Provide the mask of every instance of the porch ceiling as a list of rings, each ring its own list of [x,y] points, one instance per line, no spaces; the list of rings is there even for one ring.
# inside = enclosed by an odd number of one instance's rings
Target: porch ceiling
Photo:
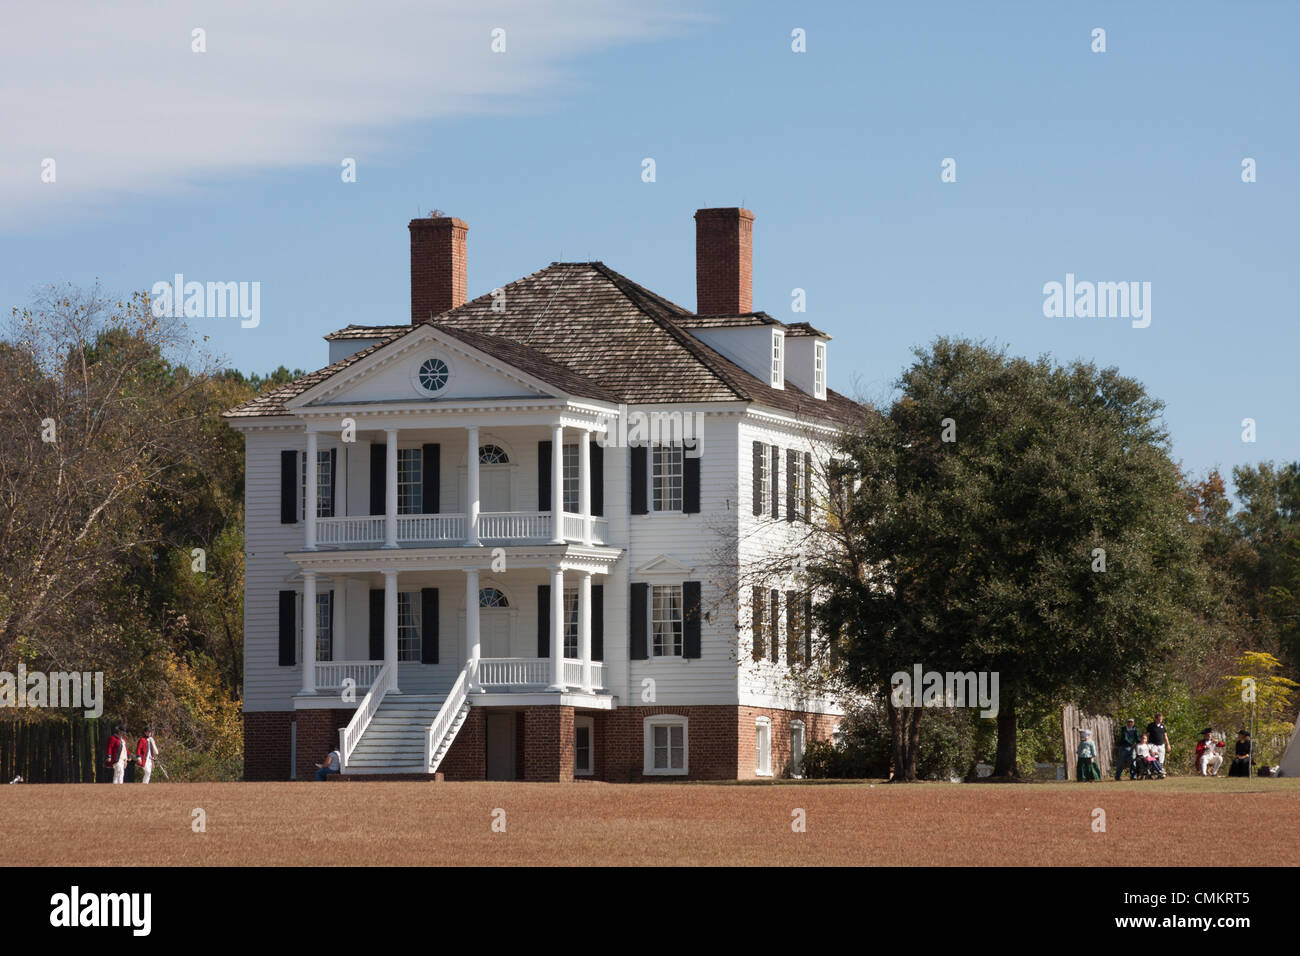
[[[491,564],[497,548],[486,546],[454,547],[311,551],[288,552],[286,556],[302,570],[348,572],[482,570]],[[508,566],[513,569],[526,568],[561,569],[565,571],[584,571],[601,575],[608,574],[624,552],[620,548],[571,544],[502,546]]]

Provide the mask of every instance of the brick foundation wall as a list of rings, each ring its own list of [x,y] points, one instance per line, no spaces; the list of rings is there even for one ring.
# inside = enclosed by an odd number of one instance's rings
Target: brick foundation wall
[[[738,712],[738,737],[740,758],[738,779],[759,779],[756,769],[756,719],[765,716],[771,720],[771,767],[774,777],[788,777],[791,754],[790,723],[795,720],[802,720],[805,726],[805,749],[812,741],[830,739],[834,726],[843,718],[839,716],[767,708],[739,707]]]
[[[345,727],[355,713],[355,708],[338,709],[252,712],[244,713],[244,779],[250,781],[281,781],[291,779],[290,766],[293,725],[297,725],[296,771],[298,779],[313,780],[316,772],[315,764],[338,745],[338,729]]]
[[[445,775],[445,780],[486,780],[486,709],[481,707],[471,707],[461,728],[437,770]]]
[[[573,782],[573,726],[574,708],[567,706],[536,706],[523,709],[525,730],[524,749],[524,780]]]

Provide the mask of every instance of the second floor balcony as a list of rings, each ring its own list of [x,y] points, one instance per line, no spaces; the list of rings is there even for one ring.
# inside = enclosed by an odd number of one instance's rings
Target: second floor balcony
[[[565,512],[560,515],[561,528],[555,528],[556,517],[552,512],[483,512],[478,514],[476,534],[471,526],[472,518],[466,513],[443,514],[398,514],[395,519],[397,545],[418,547],[461,546],[471,539],[486,546],[516,544],[535,544],[553,542],[606,544],[608,522],[605,517],[583,515]],[[383,547],[386,542],[386,516],[325,517],[316,519],[316,547]]]

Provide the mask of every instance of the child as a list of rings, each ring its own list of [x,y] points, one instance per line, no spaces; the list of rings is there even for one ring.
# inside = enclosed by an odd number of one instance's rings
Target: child
[[[1165,773],[1160,761],[1160,748],[1156,745],[1149,743],[1148,735],[1143,734],[1138,747],[1138,759],[1144,762],[1149,772],[1158,777],[1164,777]]]
[[[1077,752],[1078,761],[1077,768],[1077,780],[1086,782],[1097,781],[1102,779],[1100,770],[1096,760],[1096,748],[1091,739],[1091,730],[1084,729],[1080,731],[1082,739]]]

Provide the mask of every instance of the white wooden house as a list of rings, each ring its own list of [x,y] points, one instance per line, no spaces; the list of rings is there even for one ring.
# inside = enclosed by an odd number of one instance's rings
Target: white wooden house
[[[764,552],[792,547],[817,503],[813,465],[837,430],[862,414],[862,408],[826,387],[828,336],[804,323],[783,323],[751,308],[752,213],[734,207],[696,213],[698,313],[673,305],[598,262],[558,263],[466,302],[466,224],[450,217],[411,221],[412,316],[409,325],[349,326],[328,335],[329,365],[225,413],[246,440],[245,754],[248,779],[302,778],[336,745],[349,774],[443,773],[450,779],[733,779],[796,772],[806,741],[830,736],[841,711],[834,700],[800,698],[788,676],[817,650],[804,596],[793,579],[734,587]],[[667,423],[658,443],[645,440],[646,422]]]

